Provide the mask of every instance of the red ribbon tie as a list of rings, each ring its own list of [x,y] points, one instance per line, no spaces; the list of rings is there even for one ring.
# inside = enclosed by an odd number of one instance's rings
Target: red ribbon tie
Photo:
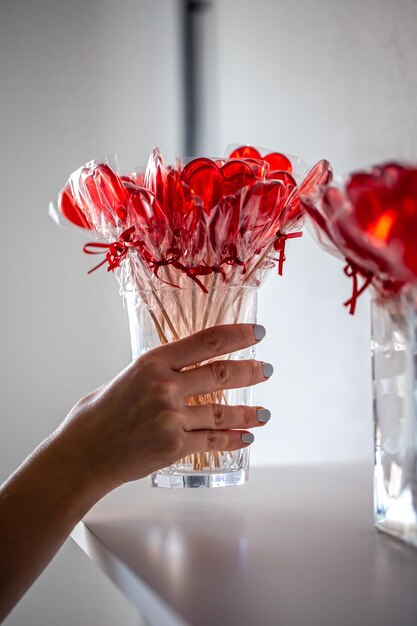
[[[135,227],[131,226],[121,234],[118,240],[110,244],[99,242],[91,242],[84,245],[83,248],[84,253],[89,254],[106,254],[105,259],[97,265],[88,271],[88,275],[98,269],[107,262],[108,266],[107,271],[113,271],[120,266],[121,261],[126,257],[129,249],[132,248],[137,248],[140,244],[139,240],[134,240]]]
[[[302,237],[303,233],[301,231],[297,232],[289,233],[287,234],[278,232],[275,239],[274,244],[274,249],[279,253],[278,260],[278,274],[282,277],[284,263],[286,259],[285,254],[286,241],[289,239]]]
[[[352,296],[348,300],[344,302],[344,306],[349,307],[349,314],[354,315],[358,298],[367,288],[371,283],[374,275],[370,272],[365,272],[358,267],[354,262],[346,258],[347,263],[344,268],[344,272],[346,276],[352,279]],[[359,277],[363,277],[364,282],[359,288]]]

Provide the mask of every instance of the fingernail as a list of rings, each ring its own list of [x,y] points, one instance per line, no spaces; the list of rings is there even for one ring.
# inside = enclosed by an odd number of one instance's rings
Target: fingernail
[[[243,433],[241,436],[241,441],[246,444],[251,444],[254,440],[254,435],[251,433]]]
[[[257,409],[256,415],[257,421],[261,423],[265,423],[268,422],[271,417],[271,413],[268,409],[260,408],[262,409]]]
[[[264,338],[266,334],[266,330],[264,326],[256,324],[254,325],[253,326],[253,331],[254,337],[256,341],[260,341]]]
[[[269,378],[273,373],[274,369],[272,365],[273,364],[263,362],[262,365],[263,373],[265,378]]]

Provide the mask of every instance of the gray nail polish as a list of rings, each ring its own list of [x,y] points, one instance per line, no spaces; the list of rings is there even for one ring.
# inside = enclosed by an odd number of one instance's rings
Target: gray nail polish
[[[262,365],[263,373],[265,378],[269,378],[273,373],[274,369],[272,365],[273,364],[263,362]]]
[[[241,441],[244,443],[249,444],[253,442],[254,440],[254,435],[251,433],[243,433],[241,436]]]
[[[265,423],[268,422],[271,417],[271,413],[268,409],[260,408],[262,409],[257,409],[256,415],[257,421],[261,423]]]
[[[254,337],[256,341],[260,341],[264,338],[266,334],[266,330],[264,326],[256,324],[254,325],[253,326],[253,331]]]

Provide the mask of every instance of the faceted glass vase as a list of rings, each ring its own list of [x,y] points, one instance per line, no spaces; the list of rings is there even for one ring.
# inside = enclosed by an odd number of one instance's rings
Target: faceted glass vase
[[[417,312],[416,303],[404,295],[388,299],[375,299],[372,304],[372,343],[375,455],[374,478],[374,504],[375,524],[377,528],[417,547],[417,396],[416,362],[417,354]]]
[[[256,323],[257,305],[257,288],[228,286],[212,287],[206,294],[200,287],[180,288],[165,286],[155,290],[138,291],[133,290],[124,292],[127,302],[133,359],[156,347],[187,336],[200,330],[220,324],[240,323]],[[152,474],[152,483],[153,487],[187,488],[233,486],[242,484],[248,479],[249,457],[249,448],[239,450],[220,452],[215,451],[195,453],[179,460],[174,464]],[[251,403],[251,388],[239,388],[195,396],[187,399],[187,403],[192,406],[211,403],[238,405]],[[255,347],[214,359],[249,359],[254,357]]]

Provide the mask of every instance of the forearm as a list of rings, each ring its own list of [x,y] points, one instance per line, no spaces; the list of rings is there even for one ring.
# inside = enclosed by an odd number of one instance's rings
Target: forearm
[[[0,622],[5,617],[46,566],[61,546],[75,525],[105,492],[99,489],[90,476],[88,468],[76,451],[66,444],[65,437],[57,433],[40,445],[34,452],[0,489]]]

